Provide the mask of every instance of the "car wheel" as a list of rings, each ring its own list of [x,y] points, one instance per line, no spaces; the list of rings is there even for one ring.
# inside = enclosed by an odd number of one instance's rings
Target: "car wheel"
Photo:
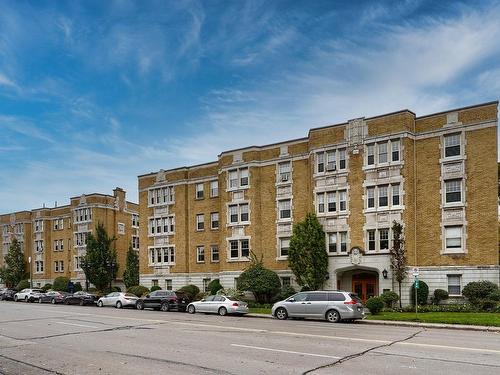
[[[276,318],[280,320],[285,320],[289,317],[288,316],[286,309],[282,307],[281,307],[277,309],[275,313]]]
[[[27,295],[24,299],[25,302],[28,302],[28,298]]]
[[[338,311],[332,309],[327,312],[325,317],[328,322],[334,323],[338,323],[340,320],[340,315]]]
[[[141,310],[145,309],[144,308],[144,303],[140,301],[138,303],[137,301],[136,308],[136,309]]]
[[[80,307],[81,306],[84,306],[85,304],[84,300],[82,298],[79,302]]]
[[[18,300],[18,296],[14,296],[14,302],[17,302]]]
[[[39,298],[38,300],[38,304],[39,302],[41,305],[42,301],[42,298]]]
[[[195,305],[189,305],[187,309],[188,313],[193,314],[197,311],[196,310],[194,306]]]
[[[65,303],[66,305],[70,305],[70,301],[69,300],[65,300]]]
[[[102,301],[98,301],[97,306],[99,307],[103,307],[103,302]]]
[[[227,309],[224,307],[220,307],[218,311],[218,313],[220,316],[224,316],[227,315]]]
[[[121,309],[122,308],[122,304],[119,300],[116,304],[116,308]]]
[[[51,304],[56,304],[56,300],[54,298],[52,299],[51,300]]]
[[[168,302],[163,302],[160,307],[161,311],[166,312],[170,311],[170,306]]]

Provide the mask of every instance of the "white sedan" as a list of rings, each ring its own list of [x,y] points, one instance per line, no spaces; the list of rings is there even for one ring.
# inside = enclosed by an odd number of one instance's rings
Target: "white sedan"
[[[231,297],[220,295],[211,295],[199,301],[193,302],[187,306],[187,310],[190,314],[194,314],[195,312],[212,313],[216,313],[222,316],[229,314],[236,314],[240,315],[247,314],[249,311],[247,302],[239,301]]]
[[[100,298],[97,303],[97,307],[109,306],[113,306],[117,308],[128,307],[133,307],[135,308],[138,298],[136,295],[130,293],[118,292],[112,292],[105,296]]]

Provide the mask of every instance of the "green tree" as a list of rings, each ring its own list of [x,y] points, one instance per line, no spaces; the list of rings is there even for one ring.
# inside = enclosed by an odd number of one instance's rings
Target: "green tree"
[[[405,279],[407,274],[407,261],[405,247],[404,245],[405,243],[403,236],[403,225],[395,221],[394,221],[392,226],[393,236],[393,246],[390,250],[391,268],[392,268],[393,276],[398,283],[399,289],[399,300],[400,308],[402,308],[401,295],[401,291],[402,283]]]
[[[123,275],[123,280],[126,288],[130,288],[131,286],[135,286],[139,284],[139,258],[137,252],[133,249],[130,243],[127,253],[126,260],[126,268]]]
[[[96,233],[94,236],[91,232],[87,238],[87,245],[86,254],[83,259],[82,266],[87,279],[90,283],[94,284],[97,289],[102,291],[106,289],[115,277],[119,266],[117,262],[116,250],[111,247],[116,238],[110,238],[107,233],[102,223],[98,223],[96,227]]]
[[[326,252],[325,237],[324,231],[315,214],[308,214],[304,220],[293,226],[293,233],[290,242],[290,247],[288,257],[290,267],[295,276],[297,282],[300,286],[309,288],[311,290],[316,290],[322,288],[326,280],[328,273],[328,256]]]
[[[271,301],[272,297],[279,293],[281,286],[280,277],[273,271],[264,267],[262,260],[262,258],[258,260],[254,253],[251,253],[251,263],[249,267],[245,269],[238,279],[238,286],[240,290],[249,291],[253,293],[257,302],[262,303],[268,303]]]
[[[13,239],[8,252],[5,257],[4,266],[0,270],[0,279],[2,279],[7,286],[14,286],[18,284],[23,279],[25,274],[26,264],[21,246],[17,239],[13,237]]]

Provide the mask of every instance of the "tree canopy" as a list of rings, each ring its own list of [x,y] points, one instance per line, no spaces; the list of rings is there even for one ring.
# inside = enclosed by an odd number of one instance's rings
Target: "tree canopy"
[[[129,245],[126,258],[126,268],[123,275],[123,280],[126,288],[133,286],[139,285],[139,258],[137,253],[132,247],[132,245]]]
[[[249,291],[253,293],[258,303],[269,303],[275,295],[279,293],[281,286],[281,282],[279,276],[273,271],[264,267],[261,257],[260,261],[252,252],[251,257],[251,265],[238,277],[238,289],[245,291]]]
[[[24,277],[26,273],[26,263],[22,249],[21,245],[17,239],[13,238],[8,252],[5,258],[5,264],[0,270],[0,278],[4,281],[6,285],[10,286],[14,286],[18,284]]]

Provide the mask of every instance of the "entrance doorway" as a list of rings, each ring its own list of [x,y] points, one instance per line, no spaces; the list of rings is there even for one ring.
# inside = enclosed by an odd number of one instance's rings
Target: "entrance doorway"
[[[375,273],[371,273],[363,272],[365,273],[353,274],[352,277],[352,291],[358,295],[361,300],[365,303],[367,299],[378,295],[378,277]]]

